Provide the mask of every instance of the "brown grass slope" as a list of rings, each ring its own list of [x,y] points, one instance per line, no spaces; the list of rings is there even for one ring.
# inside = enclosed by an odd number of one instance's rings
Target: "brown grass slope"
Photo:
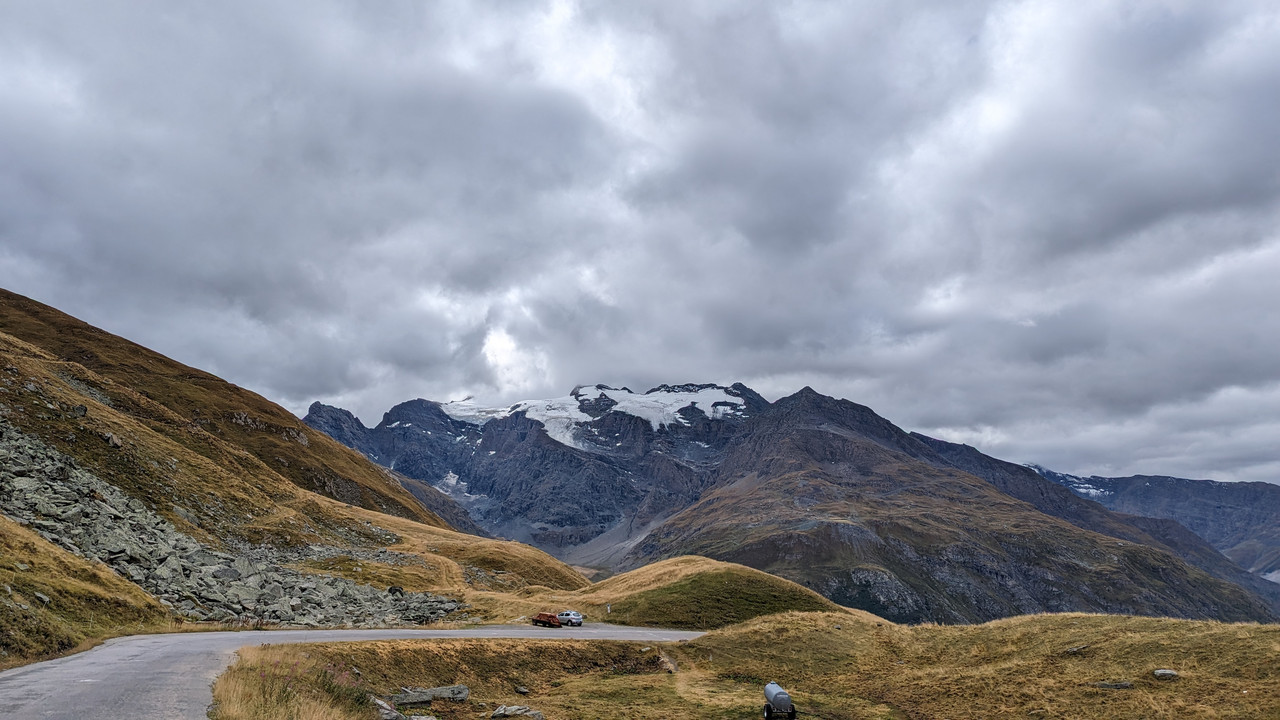
[[[301,488],[349,503],[441,527],[447,525],[364,457],[305,425],[289,412],[254,393],[94,327],[50,307],[11,292],[0,290],[0,332],[32,346],[24,351],[9,347],[37,363],[46,380],[90,408],[91,418],[108,408],[208,461],[277,482],[282,478]],[[120,454],[63,440],[58,448],[121,480],[135,471]],[[68,435],[65,409],[52,412],[21,413],[12,418],[20,427],[56,441]]]
[[[624,625],[712,629],[787,610],[852,612],[791,581],[746,567],[702,557],[687,556],[665,560],[592,584],[577,575],[546,576],[544,582],[530,582],[537,579],[525,568],[522,575],[500,570],[484,586],[474,585],[464,595],[473,606],[471,613],[492,622],[525,623],[536,612],[572,609],[582,612],[589,623],[602,622]],[[384,585],[399,585],[408,590],[434,590],[437,573],[434,569],[383,565],[338,558],[313,565],[314,570]],[[519,543],[491,541],[492,557],[505,559],[520,552],[539,552]],[[475,553],[487,546],[480,542],[458,552],[461,565],[483,567],[488,561]]]
[[[184,366],[27,299],[0,290],[0,413],[9,423],[73,458],[79,465],[143,503],[183,531],[210,545],[232,550],[242,543],[266,543],[282,547],[311,544],[370,549],[385,547],[420,556],[422,563],[411,566],[415,588],[463,598],[482,589],[536,585],[569,590],[588,585],[586,579],[563,563],[531,547],[456,532],[417,502],[394,478],[357,453],[308,428],[282,408],[208,374]],[[41,579],[55,585],[70,582],[75,573],[56,565],[43,568]],[[63,648],[66,642],[50,632],[39,653]],[[52,612],[71,627],[80,621],[51,603]],[[354,579],[374,585],[387,578],[353,571]],[[118,595],[113,584],[100,584],[99,591]],[[303,568],[326,573],[328,568]]]
[[[826,398],[807,390],[777,402],[729,452],[711,492],[652,532],[629,556],[635,564],[683,554],[696,554],[739,563],[791,579],[835,601],[898,621],[972,622],[1039,612],[1088,611],[1232,620],[1273,620],[1267,604],[1238,586],[1211,577],[1163,550],[1091,532],[1045,514],[967,473],[922,461],[930,450],[862,406]]]
[[[406,711],[450,720],[487,716],[497,704],[529,705],[554,720],[625,718],[640,720],[677,717],[724,719],[760,716],[763,684],[774,679],[789,689],[802,715],[830,720],[898,719],[1073,718],[1080,720],[1273,719],[1280,704],[1280,626],[1075,614],[1026,616],[974,626],[899,626],[865,614],[782,613],[725,628],[688,643],[665,645],[615,643],[588,645],[575,641],[416,641],[271,647],[242,651],[240,661],[215,683],[216,718],[303,717],[346,719],[375,717],[371,709],[357,702],[369,693],[386,695],[402,686],[427,687],[462,681],[473,689],[467,703],[436,702],[428,709]],[[1156,680],[1154,669],[1172,669],[1180,674],[1175,681]],[[1132,683],[1129,689],[1103,689],[1096,684]],[[677,671],[669,674],[663,659],[674,661]]]

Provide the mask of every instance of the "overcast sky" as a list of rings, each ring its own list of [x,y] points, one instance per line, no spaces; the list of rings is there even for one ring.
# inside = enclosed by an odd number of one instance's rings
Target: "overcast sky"
[[[470,394],[496,403],[566,394],[575,384],[601,382],[642,390],[662,382],[745,382],[772,400],[806,386],[868,405],[902,427],[972,444],[997,456],[1084,474],[1152,473],[1280,483],[1280,8],[1273,0],[993,2],[376,2],[0,2],[0,284],[304,412],[313,399],[349,408],[372,426],[393,403],[416,397],[445,400]]]

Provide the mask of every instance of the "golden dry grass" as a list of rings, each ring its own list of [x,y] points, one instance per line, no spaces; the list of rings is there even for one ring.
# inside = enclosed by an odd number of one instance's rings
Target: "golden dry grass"
[[[784,613],[733,626],[688,643],[660,646],[572,641],[414,641],[281,647],[271,650],[282,664],[300,660],[362,670],[360,689],[384,694],[402,685],[428,686],[462,682],[472,687],[474,704],[437,704],[429,711],[444,720],[478,716],[478,704],[524,703],[556,718],[741,718],[760,713],[762,684],[776,679],[790,690],[804,716],[834,719],[905,718],[1074,718],[1085,720],[1156,718],[1261,719],[1280,717],[1280,626],[1075,614],[1019,617],[977,626],[899,626],[863,613]],[[680,671],[669,675],[653,662],[659,653],[678,661]],[[1103,681],[1132,681],[1131,690],[1105,690],[1092,684]],[[1158,667],[1181,672],[1178,680],[1160,681],[1151,674]],[[344,718],[372,717],[350,708]],[[514,685],[525,685],[530,695],[515,695]]]
[[[22,526],[0,517],[0,668],[51,657],[84,648],[107,637],[168,628],[171,624],[165,609],[141,589],[117,576],[103,566],[90,563],[50,543]],[[50,598],[47,606],[35,593]]]
[[[370,717],[364,692],[355,691],[355,678],[349,673],[318,662],[307,652],[299,653],[286,646],[246,647],[239,652],[238,662],[219,678],[214,690],[214,708],[210,715],[221,720],[257,720],[263,718],[286,720],[341,720],[354,717]]]
[[[574,609],[584,613],[589,622],[608,622],[613,624],[711,629],[791,608],[855,613],[787,580],[738,565],[695,556],[686,556],[658,562],[593,584],[582,583],[577,589],[568,590],[521,582],[481,584],[477,582],[454,591],[472,606],[471,614],[488,622],[505,623],[526,622],[535,612]],[[349,560],[311,566],[315,570],[366,580],[376,577],[382,585],[401,584],[403,588],[425,587],[430,578],[418,568],[389,567],[360,562],[361,573],[354,573]],[[529,575],[527,569],[524,576],[513,576],[518,582]],[[567,585],[567,579],[552,578]]]

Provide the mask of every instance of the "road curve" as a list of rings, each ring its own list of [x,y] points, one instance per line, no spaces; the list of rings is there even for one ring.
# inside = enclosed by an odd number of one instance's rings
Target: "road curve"
[[[458,630],[316,630],[220,632],[141,635],[111,639],[87,652],[0,672],[0,718],[100,720],[143,718],[158,720],[206,720],[213,680],[231,663],[236,650],[247,645],[399,639],[478,638],[562,639],[587,639],[653,642],[670,642],[695,638],[704,633],[591,624],[576,628],[541,628],[528,625],[487,625]]]

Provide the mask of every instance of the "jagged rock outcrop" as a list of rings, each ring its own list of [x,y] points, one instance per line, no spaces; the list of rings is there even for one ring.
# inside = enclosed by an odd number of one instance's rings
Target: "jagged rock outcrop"
[[[379,589],[340,578],[305,574],[280,566],[284,563],[339,552],[350,555],[353,549],[251,547],[232,553],[212,548],[179,531],[147,506],[78,466],[74,460],[33,437],[27,436],[0,419],[0,512],[74,554],[103,563],[152,594],[178,614],[191,619],[253,623],[264,622],[303,626],[372,626],[427,623],[463,608],[457,601],[427,593],[391,595]],[[383,550],[369,551],[381,562],[421,562],[420,558]]]

